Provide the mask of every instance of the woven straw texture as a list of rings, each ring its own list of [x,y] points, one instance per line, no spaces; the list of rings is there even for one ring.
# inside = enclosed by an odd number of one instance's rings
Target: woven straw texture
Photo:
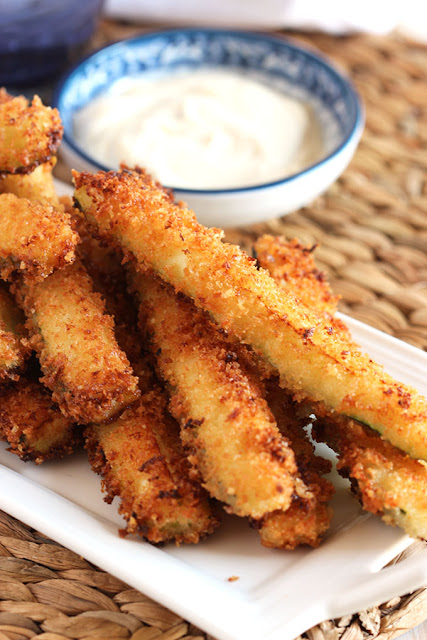
[[[427,161],[427,47],[396,37],[353,36],[344,38],[297,34],[300,40],[323,51],[351,76],[357,85],[366,107],[366,130],[353,161],[340,180],[310,206],[286,217],[263,224],[227,231],[227,240],[249,247],[256,236],[266,232],[297,238],[308,244],[318,244],[316,255],[319,266],[326,271],[335,292],[342,296],[341,309],[360,320],[426,350],[427,342],[427,184],[425,172]],[[143,640],[206,640],[209,636],[116,579],[90,565],[86,561],[4,514],[0,514],[0,640],[24,640],[38,634],[41,640],[89,639],[96,638]],[[302,636],[311,640],[358,640],[364,638],[392,639],[427,619],[427,588],[352,616],[322,623]],[[93,47],[142,32],[140,27],[104,21],[96,36]],[[420,552],[424,544],[415,542],[403,555]],[[69,171],[59,164],[57,176],[69,180]]]

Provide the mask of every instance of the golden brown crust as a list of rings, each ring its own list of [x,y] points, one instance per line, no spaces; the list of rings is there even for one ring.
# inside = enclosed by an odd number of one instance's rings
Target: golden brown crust
[[[395,380],[330,325],[322,314],[317,314],[302,305],[292,293],[281,289],[263,269],[257,270],[253,261],[238,248],[222,243],[218,230],[207,229],[198,224],[192,212],[172,204],[168,198],[144,172],[121,171],[92,174],[73,172],[76,188],[75,199],[87,217],[111,243],[117,243],[140,270],[151,267],[178,290],[193,298],[197,305],[208,311],[220,326],[251,346],[275,367],[280,374],[282,384],[303,400],[323,402],[327,408],[368,423],[385,437],[414,457],[427,459],[427,402],[416,390]]]
[[[215,529],[218,523],[204,491],[190,479],[189,468],[179,440],[178,426],[166,412],[166,399],[159,387],[154,387],[144,394],[136,404],[129,408],[116,420],[108,424],[88,427],[85,432],[87,449],[93,469],[102,476],[103,489],[107,495],[105,499],[109,503],[117,495],[120,499],[119,513],[123,515],[127,523],[124,533],[141,535],[152,543],[174,541],[178,543],[195,543]]]
[[[381,516],[386,523],[401,526],[410,536],[427,538],[427,470],[424,464],[414,460],[386,441],[381,440],[378,434],[356,422],[326,411],[322,405],[315,405],[310,408],[317,414],[313,432],[319,441],[327,443],[339,453],[338,471],[345,477],[349,477],[353,488],[365,509]],[[330,303],[328,284],[323,280],[312,279],[308,274],[308,287],[304,288],[305,276],[301,266],[308,266],[301,247],[294,243],[290,246],[279,239],[268,237],[259,244],[266,250],[261,261],[268,260],[267,255],[275,256],[271,273],[281,286],[291,287],[302,300],[308,294],[316,301],[317,309],[324,314],[334,313]],[[290,438],[297,455],[297,462],[304,453],[303,466],[308,468],[311,476],[326,472],[318,468],[321,458],[309,458],[309,441],[298,439],[298,427],[293,418],[298,412],[304,413],[304,406],[290,411],[285,407],[278,407],[282,412],[282,418],[278,417],[277,402],[281,395],[269,399],[279,423],[286,426],[285,434]],[[283,278],[281,267],[283,258],[287,268],[300,273],[301,278]],[[348,335],[348,328],[335,318],[331,317],[335,331]],[[318,524],[315,520],[308,520],[306,531]],[[272,533],[268,531],[269,539],[279,538],[274,528]],[[287,405],[293,401],[288,397],[283,399]],[[289,268],[288,257],[294,266]],[[316,294],[316,285],[319,290]]]
[[[327,480],[320,478],[323,483],[323,487],[318,482],[319,495],[309,501],[296,495],[290,507],[285,511],[278,510],[271,513],[260,521],[252,521],[251,525],[259,532],[261,543],[264,547],[279,549],[293,550],[299,546],[305,545],[318,548],[324,534],[330,526],[331,510],[327,503],[331,496]]]
[[[53,403],[51,395],[38,381],[21,378],[16,384],[0,386],[0,430],[1,438],[7,441],[10,446],[8,450],[17,455],[24,461],[34,461],[37,465],[48,459],[59,458],[71,454],[74,450],[83,444],[81,432],[72,421],[63,416],[58,407]]]
[[[71,220],[68,214],[55,210],[49,205],[44,205],[24,199],[8,193],[0,194],[0,276],[4,279],[9,279],[14,272],[22,273],[27,277],[44,278],[55,270],[73,262],[75,255],[74,250],[79,238],[71,227]]]
[[[326,313],[335,313],[339,297],[333,295],[327,282],[325,274],[316,267],[313,253],[317,246],[306,247],[297,239],[288,240],[284,238],[270,235],[263,235],[258,238],[254,245],[254,254],[259,265],[268,271],[278,285],[285,289],[289,288],[307,307],[313,307],[317,310],[321,309]]]
[[[334,492],[332,484],[322,476],[331,470],[331,463],[315,454],[314,447],[304,432],[303,427],[309,422],[304,413],[291,396],[280,388],[276,379],[270,378],[267,382],[267,398],[282,434],[289,440],[295,454],[301,481],[296,487],[293,503],[285,513],[277,511],[269,515],[259,522],[255,523],[264,546],[277,548],[294,549],[297,545],[305,544],[315,547],[319,545],[323,535],[329,527],[332,511],[328,503]],[[337,299],[332,293],[325,277],[316,267],[312,248],[305,247],[296,240],[289,241],[271,236],[263,236],[255,243],[255,252],[259,264],[268,270],[279,286],[291,290],[305,305],[315,307],[317,312],[324,314],[337,330],[339,321],[332,316],[336,308]],[[341,331],[346,330],[343,324]]]
[[[254,251],[258,264],[265,269],[282,289],[290,291],[306,307],[324,316],[330,331],[339,335],[344,339],[351,342],[350,332],[344,323],[334,315],[336,311],[339,298],[332,293],[325,273],[318,269],[315,262],[315,253],[316,245],[309,247],[302,244],[296,239],[288,241],[282,237],[267,235],[263,235],[257,239],[254,245]],[[357,345],[353,345],[356,350]]]
[[[287,511],[275,511],[253,525],[259,530],[261,542],[266,547],[293,549],[300,545],[309,545],[316,548],[320,543],[323,535],[329,527],[332,511],[328,504],[334,492],[333,484],[321,476],[331,471],[331,463],[323,458],[315,455],[313,446],[304,432],[303,422],[298,419],[298,408],[292,398],[284,392],[274,380],[267,382],[267,399],[282,434],[289,441],[296,456],[299,480],[296,484],[292,504]]]
[[[20,340],[26,335],[24,327],[25,318],[6,288],[4,284],[0,282],[0,383],[8,379],[14,380],[19,378],[19,373],[23,370],[26,359],[28,355],[28,350]]]
[[[121,499],[120,511],[127,521],[126,533],[138,533],[154,543],[171,541],[181,542],[195,542],[212,531],[217,525],[217,520],[208,502],[206,493],[190,476],[190,469],[179,439],[179,427],[165,410],[167,399],[155,379],[143,347],[143,341],[137,330],[137,314],[130,296],[126,290],[126,279],[120,256],[91,236],[84,219],[78,217],[74,218],[82,241],[77,251],[93,279],[96,290],[105,298],[107,313],[114,315],[116,337],[121,347],[127,354],[134,370],[139,375],[139,385],[143,393],[141,400],[126,412],[112,425],[101,425],[97,428],[91,426],[87,431],[87,445],[94,470],[103,476],[103,488],[109,501],[116,495]],[[116,456],[116,448],[121,450]]]
[[[313,429],[316,440],[327,443],[339,454],[338,469],[342,476],[350,478],[353,489],[365,510],[381,515],[383,520],[388,524],[400,526],[411,536],[427,540],[427,469],[424,463],[414,460],[391,444],[383,440],[373,431],[357,422],[340,417],[331,415],[318,418]]]
[[[94,288],[104,298],[107,313],[114,317],[115,327],[115,333],[118,343],[127,356],[135,373],[139,378],[139,385],[142,390],[150,383],[147,358],[147,351],[137,327],[138,319],[137,309],[132,296],[127,291],[128,286],[125,268],[122,263],[123,255],[92,234],[87,222],[77,210],[73,209],[72,214],[73,226],[78,232],[81,241],[77,248],[77,253],[92,279]],[[70,210],[66,204],[66,211]]]
[[[160,373],[167,382],[171,398],[170,411],[181,424],[181,439],[188,452],[191,464],[199,472],[204,486],[212,496],[228,505],[228,510],[237,515],[258,518],[272,510],[289,506],[294,487],[295,460],[292,451],[281,437],[264,397],[264,390],[259,381],[249,374],[214,326],[187,298],[177,297],[172,288],[153,277],[140,275],[134,279],[141,302],[141,325],[148,330]]]
[[[44,376],[43,383],[52,390],[54,401],[58,403],[65,415],[82,424],[104,421],[115,415],[139,396],[138,381],[132,374],[132,370],[125,355],[118,345],[114,333],[114,323],[112,318],[104,313],[104,303],[99,294],[94,293],[91,280],[82,264],[78,262],[64,269],[57,271],[40,282],[18,283],[15,287],[18,301],[28,318],[27,324],[30,334],[30,344],[37,353]]]
[[[27,99],[22,96],[14,97],[10,96],[4,89],[0,89],[0,173],[29,173],[38,166],[48,161],[55,153],[58,148],[62,138],[63,129],[58,110],[43,105],[39,97],[35,95],[30,105]]]
[[[0,193],[11,193],[20,198],[24,198],[42,204],[47,204],[57,209],[61,209],[60,201],[55,190],[52,171],[56,163],[56,158],[51,158],[49,161],[39,166],[30,173],[24,174],[5,175],[0,178]]]

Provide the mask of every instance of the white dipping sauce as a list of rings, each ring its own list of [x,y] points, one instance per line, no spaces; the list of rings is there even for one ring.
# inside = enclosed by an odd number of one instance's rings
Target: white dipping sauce
[[[102,164],[117,168],[122,161],[131,166],[143,166],[165,185],[181,188],[206,189],[236,188],[279,180],[304,168],[321,158],[323,150],[320,128],[309,106],[236,72],[217,70],[200,70],[159,77],[130,77],[119,81],[106,93],[93,100],[75,115],[74,128],[77,143]]]

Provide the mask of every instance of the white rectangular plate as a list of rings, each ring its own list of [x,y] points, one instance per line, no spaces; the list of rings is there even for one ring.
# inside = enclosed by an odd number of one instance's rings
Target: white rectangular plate
[[[427,584],[427,553],[382,570],[383,566],[412,541],[396,529],[385,526],[379,518],[363,514],[344,481],[335,476],[337,493],[333,501],[335,516],[327,539],[319,549],[289,552],[264,549],[259,543],[257,533],[249,528],[245,520],[227,516],[220,530],[199,545],[177,548],[170,546],[156,548],[138,539],[120,539],[116,532],[122,521],[117,514],[117,504],[108,505],[103,502],[99,479],[91,471],[84,454],[38,466],[22,462],[3,447],[0,451],[0,508],[41,531],[204,629],[220,640],[289,640],[320,621],[354,612],[413,590]],[[395,377],[418,388],[422,393],[427,394],[427,354],[356,321],[345,318],[356,340]],[[230,576],[237,576],[238,580],[228,582]]]

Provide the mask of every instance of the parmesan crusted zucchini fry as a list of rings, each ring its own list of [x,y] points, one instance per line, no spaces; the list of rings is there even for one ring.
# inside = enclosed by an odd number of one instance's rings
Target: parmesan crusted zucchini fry
[[[427,469],[424,462],[413,459],[389,443],[383,440],[372,430],[352,420],[341,417],[326,416],[314,422],[313,431],[315,439],[328,444],[340,455],[337,467],[341,475],[350,479],[352,488],[365,510],[380,515],[387,524],[401,527],[409,536],[427,540]]]
[[[318,442],[325,442],[339,454],[338,471],[345,477],[349,477],[354,491],[367,511],[381,515],[385,523],[399,526],[413,537],[427,538],[427,470],[425,464],[414,460],[389,443],[382,440],[377,433],[352,420],[326,412],[316,405],[313,410],[318,413],[318,419],[314,423],[313,433]],[[286,243],[282,240],[270,236],[261,238],[256,243],[259,264],[268,267],[273,276],[281,286],[291,287],[302,300],[308,293],[316,303],[316,308],[326,314],[335,312],[330,303],[332,295],[322,273],[313,280],[308,275],[309,281],[305,287],[306,274],[316,273],[312,254],[308,257],[307,250],[295,243]],[[348,334],[348,329],[340,320],[333,318],[335,331]],[[280,425],[293,424],[286,419],[296,414],[285,410],[284,419],[278,419],[277,411],[273,411]],[[285,434],[291,439],[295,450],[296,441],[286,429]],[[301,278],[293,278],[290,269],[295,274],[300,272]],[[269,398],[270,404],[278,406]],[[311,462],[309,468],[314,469]]]
[[[20,198],[23,198],[43,204],[48,204],[57,209],[61,208],[60,202],[55,190],[52,172],[56,162],[56,158],[52,158],[51,160],[39,166],[30,173],[26,174],[5,175],[0,178],[0,193],[11,193]]]
[[[296,458],[299,476],[296,480],[294,496],[290,507],[285,511],[276,511],[266,516],[254,525],[258,530],[262,544],[267,547],[293,549],[300,545],[318,546],[323,535],[329,527],[332,511],[328,504],[334,492],[333,484],[321,476],[331,470],[331,462],[315,455],[313,446],[304,432],[301,423],[298,419],[298,409],[290,397],[282,391],[275,381],[268,381],[267,386],[268,391],[267,396],[268,403],[274,415],[282,435],[290,442]]]
[[[65,456],[71,453],[79,446],[83,444],[81,432],[71,420],[63,416],[59,409],[52,401],[51,393],[38,381],[21,378],[16,384],[0,386],[0,436],[7,441],[10,446],[9,451],[17,455],[24,461],[33,461],[38,464],[46,460]]]
[[[229,511],[237,515],[258,518],[275,509],[285,509],[289,506],[294,487],[295,462],[293,453],[281,436],[263,395],[263,387],[244,370],[231,349],[208,319],[187,298],[178,298],[171,287],[151,276],[137,275],[134,283],[141,301],[141,324],[148,329],[160,372],[167,383],[171,398],[170,409],[175,418],[181,422],[181,439],[188,450],[190,463],[199,471],[203,485],[211,495],[229,506]]]
[[[0,283],[0,383],[8,379],[17,379],[19,374],[23,369],[25,360],[28,354],[28,349],[22,344],[21,339],[25,334],[23,330],[23,325],[25,321],[25,317],[12,298],[3,283]]]
[[[121,264],[123,257],[119,252],[104,244],[90,234],[87,222],[84,218],[79,216],[76,209],[72,219],[81,240],[77,248],[77,254],[81,259],[93,282],[94,288],[104,299],[107,313],[114,317],[116,338],[120,347],[126,354],[136,375],[138,376],[140,389],[144,389],[144,382],[147,378],[148,370],[147,351],[138,330],[138,316],[136,306],[132,296],[127,291],[128,286],[126,271]]]
[[[71,227],[69,214],[54,210],[51,206],[41,204],[17,197],[13,194],[5,193],[0,195],[0,276],[4,279],[10,278],[11,274],[16,271],[41,279],[54,271],[74,261],[74,249],[78,241],[78,237]]]
[[[303,430],[303,416],[299,419],[299,408],[289,395],[280,388],[276,380],[272,379],[267,381],[267,399],[275,417],[281,432],[290,442],[296,457],[300,480],[296,485],[294,498],[290,507],[286,512],[276,511],[254,524],[258,528],[262,544],[268,547],[292,549],[301,544],[318,546],[323,535],[329,526],[332,512],[328,504],[334,490],[332,484],[322,476],[330,471],[332,463],[315,455],[313,446]],[[313,247],[305,247],[296,240],[287,241],[282,238],[264,235],[257,239],[254,246],[254,251],[259,265],[268,270],[277,283],[283,288],[291,290],[303,303],[327,315],[330,321],[335,321],[331,314],[335,312],[337,299],[332,293],[323,273],[317,269],[313,256]]]
[[[397,382],[343,336],[336,333],[323,314],[317,314],[303,305],[291,291],[282,291],[265,270],[257,270],[255,263],[237,247],[223,243],[218,230],[205,228],[197,222],[192,212],[171,203],[170,198],[142,171],[124,171],[92,174],[75,172],[75,200],[91,223],[96,224],[100,233],[122,247],[126,255],[142,270],[149,267],[160,274],[162,278],[193,299],[198,306],[206,310],[222,328],[260,353],[280,374],[281,384],[302,400],[322,402],[328,410],[349,416],[367,424],[413,457],[427,459],[427,402],[415,389]]]
[[[109,503],[117,495],[120,499],[119,511],[127,522],[125,533],[137,533],[153,543],[173,541],[177,543],[196,543],[216,528],[218,521],[213,513],[206,494],[196,482],[190,479],[189,467],[180,443],[178,426],[166,412],[166,401],[160,388],[153,385],[151,390],[143,394],[137,403],[125,410],[118,419],[106,424],[88,427],[85,432],[86,444],[93,469],[103,477],[103,487]]]
[[[82,264],[78,262],[64,269],[59,270],[40,282],[20,282],[15,287],[18,301],[28,318],[27,324],[31,336],[30,343],[37,353],[44,376],[43,383],[53,391],[53,398],[59,405],[64,414],[81,424],[96,423],[107,420],[136,399],[139,393],[136,379],[125,355],[118,345],[114,333],[114,323],[112,318],[104,313],[104,304],[99,294],[93,292],[92,282]]]
[[[282,237],[265,235],[258,237],[254,244],[254,254],[259,265],[268,271],[272,277],[281,288],[290,290],[307,306],[331,315],[336,312],[338,298],[332,294],[324,273],[317,268],[313,255],[316,245],[309,247],[304,246],[296,239],[287,241]]]
[[[44,106],[39,97],[35,95],[31,103],[23,96],[11,97],[4,89],[0,89],[0,173],[29,173],[37,166],[46,162],[54,155],[61,141],[63,129],[57,109]]]
[[[316,246],[308,247],[304,246],[296,239],[288,241],[281,237],[264,235],[257,239],[254,245],[254,252],[258,265],[267,270],[278,286],[285,290],[291,291],[303,305],[314,310],[317,314],[321,314],[325,316],[330,331],[339,333],[343,339],[351,340],[350,332],[344,323],[334,315],[336,311],[339,298],[332,293],[325,274],[317,268],[314,258],[314,251]]]
[[[196,542],[216,528],[218,521],[209,502],[207,494],[196,480],[191,478],[191,470],[179,438],[179,426],[166,411],[167,400],[164,392],[155,379],[137,329],[137,315],[131,297],[127,294],[125,273],[120,264],[120,257],[88,234],[84,220],[78,220],[78,227],[82,242],[78,248],[97,289],[105,299],[107,312],[115,316],[115,330],[118,343],[127,354],[134,370],[139,375],[139,384],[143,393],[140,399],[114,422],[86,428],[86,444],[94,471],[101,474],[103,487],[110,499],[117,494],[121,501],[120,512],[127,520],[127,533],[139,533],[152,542]]]

